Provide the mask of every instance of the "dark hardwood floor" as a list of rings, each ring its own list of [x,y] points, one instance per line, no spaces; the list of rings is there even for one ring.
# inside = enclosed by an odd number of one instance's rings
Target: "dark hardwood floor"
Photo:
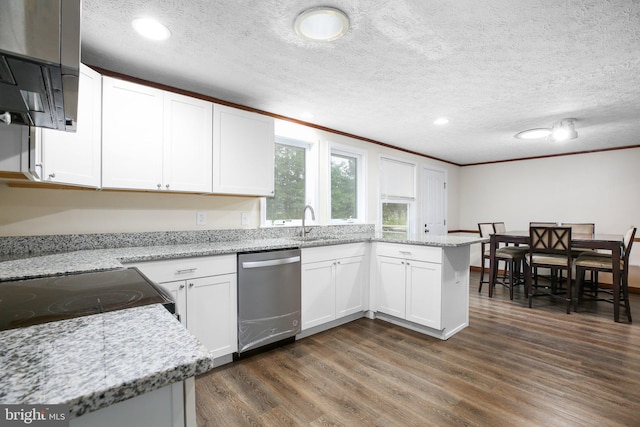
[[[494,298],[488,299],[486,285],[481,295],[477,291],[478,273],[472,272],[470,291],[470,326],[447,341],[442,341],[378,320],[361,319],[345,325],[213,370],[196,379],[197,423],[201,426],[511,426],[640,426],[640,294],[632,295],[631,305],[636,324],[614,323],[611,305],[603,302],[584,304],[578,313],[565,314],[563,304],[544,299],[534,299],[534,308],[529,310],[521,289],[516,291],[515,301],[509,301],[507,289],[497,286]]]

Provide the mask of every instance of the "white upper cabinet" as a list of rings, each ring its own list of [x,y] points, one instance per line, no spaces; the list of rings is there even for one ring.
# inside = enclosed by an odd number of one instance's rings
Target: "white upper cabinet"
[[[196,192],[211,192],[212,180],[212,103],[205,101],[165,91],[164,98],[164,144],[163,181],[164,189],[169,190]]]
[[[213,193],[224,194],[267,196],[273,195],[274,189],[274,119],[268,116],[215,104],[214,109],[213,166]]]
[[[103,102],[102,185],[106,188],[157,190],[162,189],[163,131],[163,91],[153,88],[108,77],[103,77]]]
[[[101,74],[81,64],[80,69],[78,109],[77,129],[76,133],[47,129],[40,129],[42,157],[42,180],[48,182],[76,185],[99,188],[101,180],[101,79]]]
[[[211,192],[212,103],[125,81],[103,77],[103,187],[110,188],[196,192]]]

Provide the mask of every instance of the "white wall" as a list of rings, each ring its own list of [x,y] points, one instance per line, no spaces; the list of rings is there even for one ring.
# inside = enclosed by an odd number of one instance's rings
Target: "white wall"
[[[505,222],[507,229],[527,230],[529,221],[582,222],[593,222],[596,226],[596,233],[624,234],[631,225],[640,226],[640,148],[530,160],[462,167],[460,173],[459,199],[460,203],[460,229],[476,230],[479,222]],[[631,263],[636,271],[640,266],[640,245],[637,241],[631,253]],[[480,248],[478,244],[472,251],[472,265],[480,266]]]

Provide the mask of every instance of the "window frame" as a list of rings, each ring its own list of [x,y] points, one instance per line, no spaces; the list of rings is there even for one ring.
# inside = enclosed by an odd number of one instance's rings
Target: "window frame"
[[[317,158],[317,143],[303,140],[276,135],[275,138],[275,144],[286,145],[305,149],[305,205],[311,205],[316,211],[316,221],[309,218],[305,221],[305,225],[318,225],[317,200],[318,195],[317,186],[318,165]],[[300,218],[295,218],[287,220],[269,220],[266,218],[267,210],[267,198],[263,196],[260,200],[260,205],[261,227],[302,226],[302,212],[300,212]],[[275,162],[274,164],[274,175],[275,173]]]
[[[327,214],[329,218],[329,224],[344,224],[365,223],[367,218],[366,211],[367,155],[367,151],[344,145],[331,142],[329,144],[327,168]],[[356,201],[357,217],[348,219],[334,219],[332,216],[332,192],[331,174],[332,158],[334,154],[339,156],[355,158],[356,162]]]
[[[378,183],[379,187],[378,196],[378,214],[379,234],[382,235],[383,231],[383,203],[400,203],[408,205],[407,220],[407,240],[412,240],[416,238],[417,222],[417,182],[418,164],[408,160],[385,155],[379,155],[379,171],[382,171],[382,161],[388,161],[406,164],[413,167],[412,188],[412,192],[413,196],[395,196],[392,194],[382,194],[382,173],[378,173]]]

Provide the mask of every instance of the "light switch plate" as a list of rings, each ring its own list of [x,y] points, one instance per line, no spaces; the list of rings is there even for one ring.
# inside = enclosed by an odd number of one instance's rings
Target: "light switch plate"
[[[201,226],[205,226],[206,224],[206,212],[197,212],[196,217],[196,225]]]

